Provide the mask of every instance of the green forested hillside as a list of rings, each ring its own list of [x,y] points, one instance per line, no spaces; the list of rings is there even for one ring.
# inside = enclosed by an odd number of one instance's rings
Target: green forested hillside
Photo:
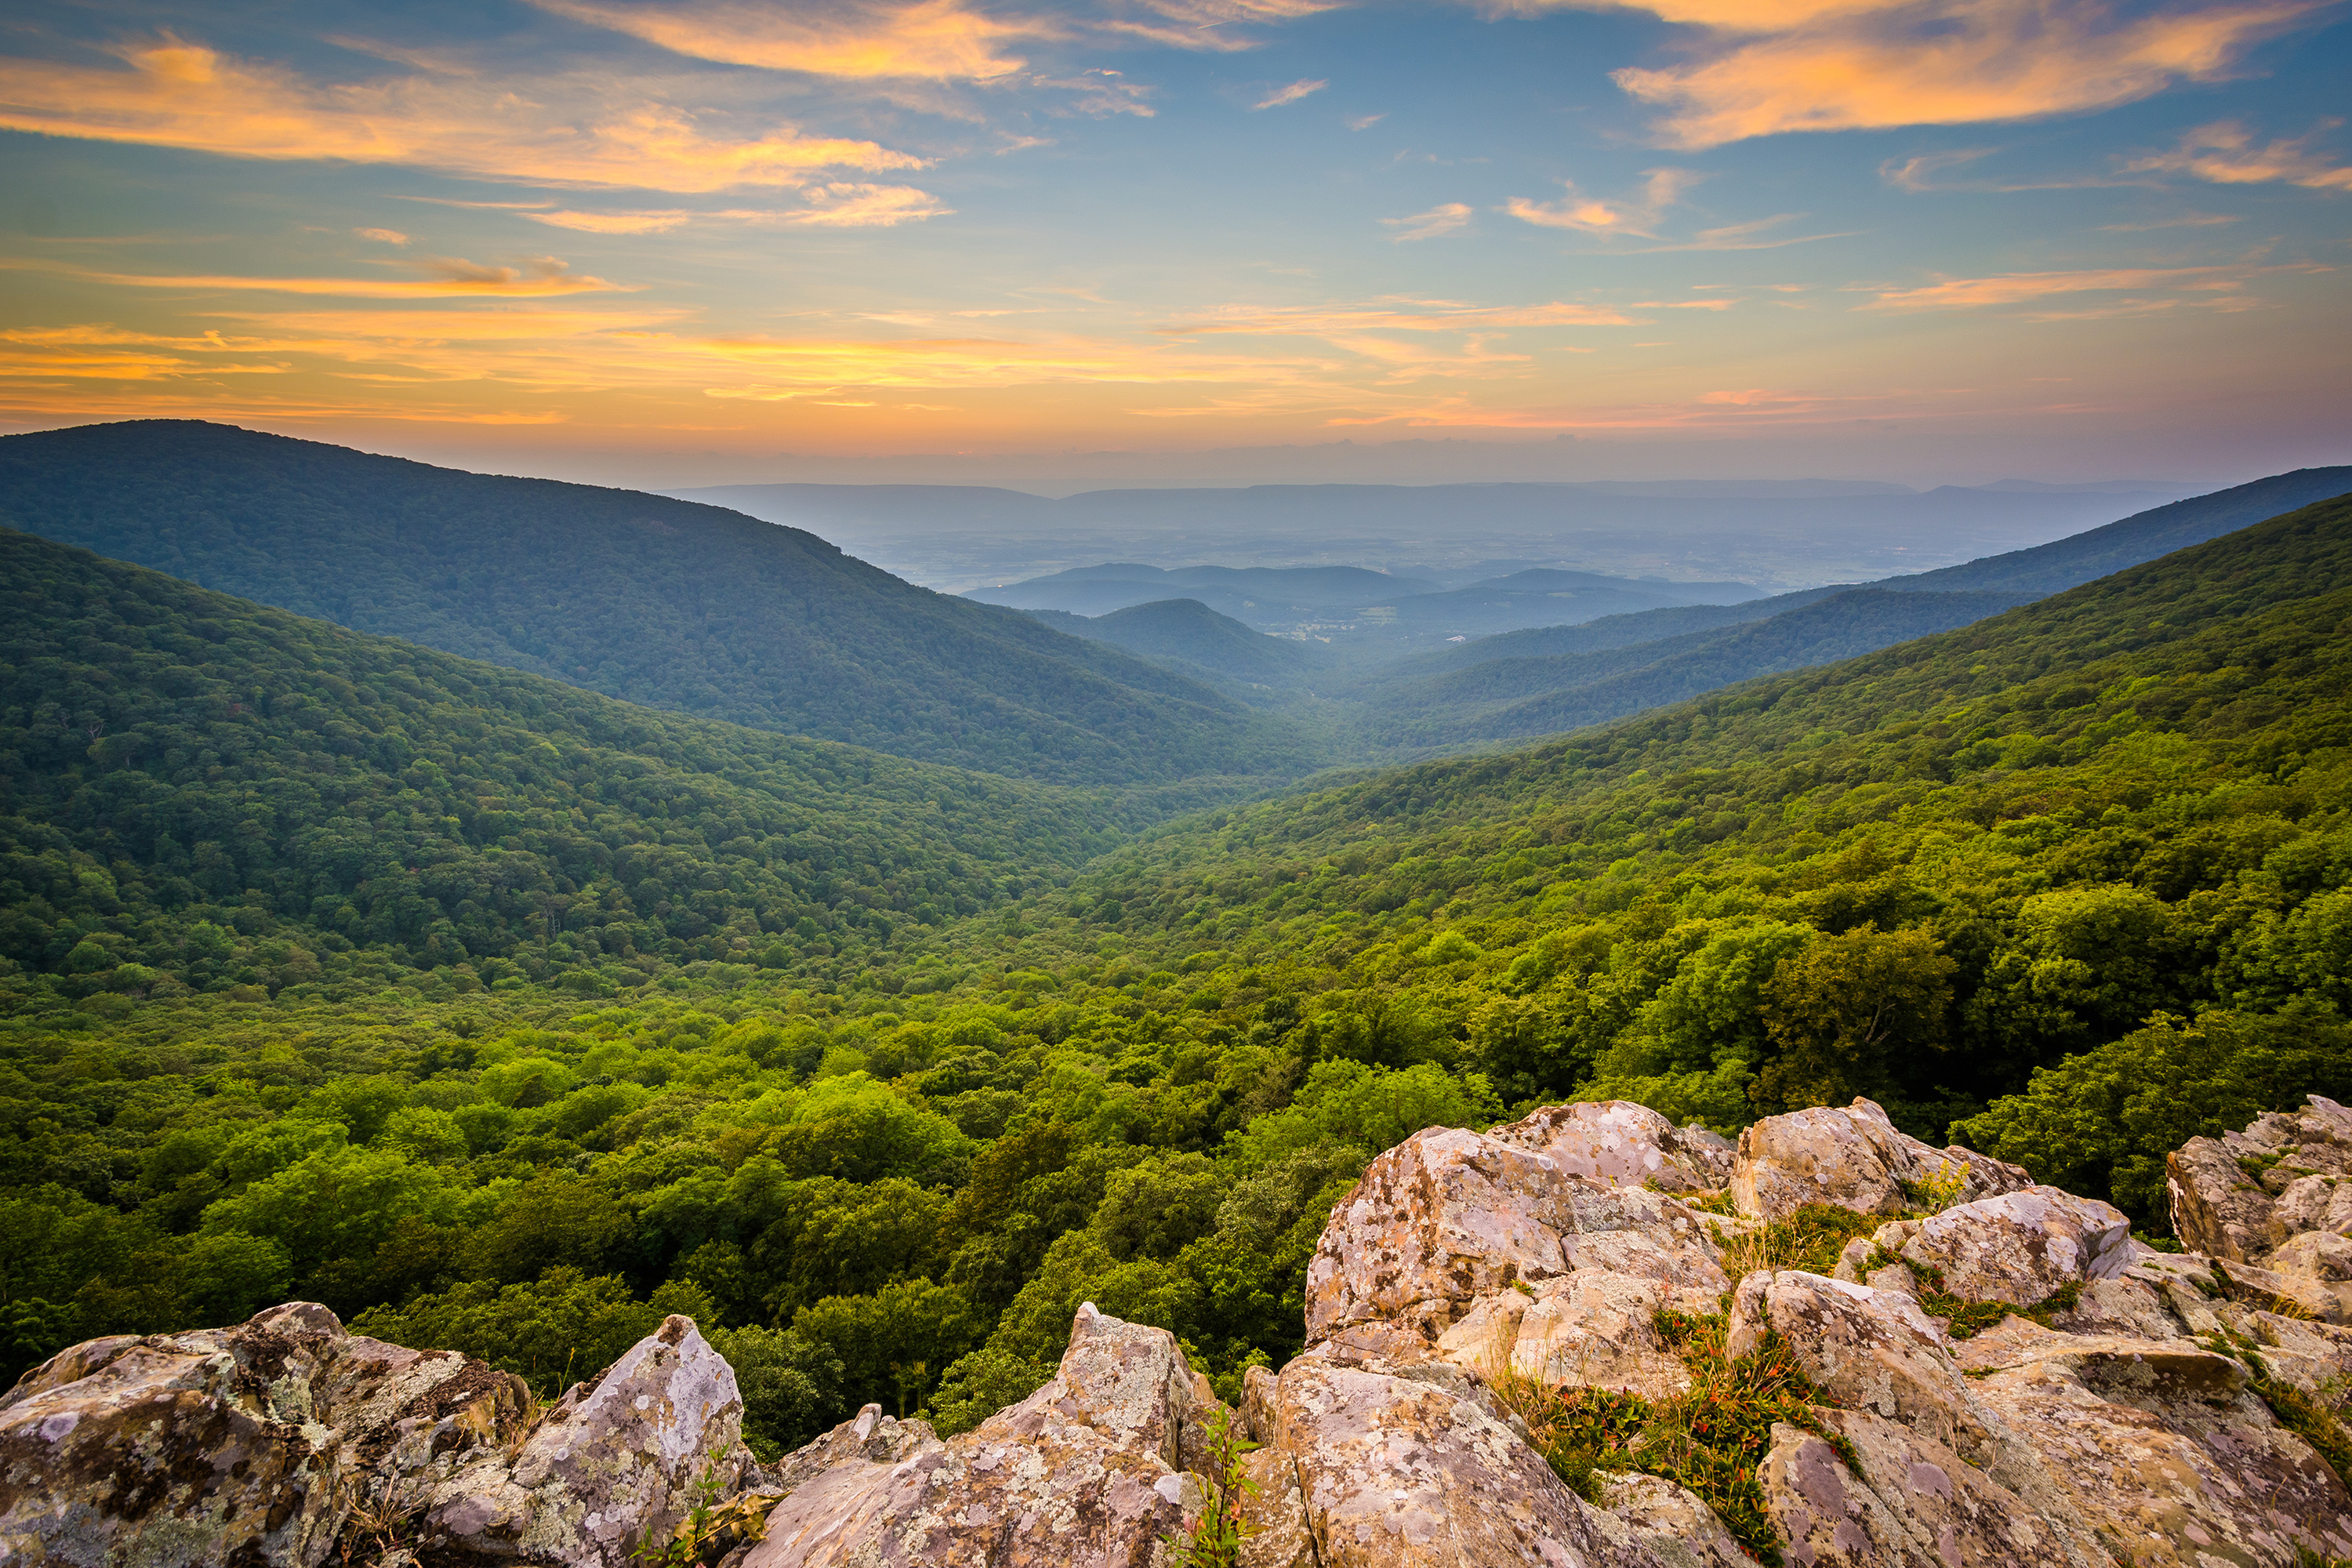
[[[0,437],[0,523],[303,615],[538,674],[642,704],[851,743],[927,761],[1055,782],[1125,784],[1297,772],[1309,763],[1284,732],[1207,689],[1102,643],[1061,636],[1025,616],[914,587],[808,534],[707,506],[635,492],[462,472],[194,421],[140,421]]]
[[[1675,702],[1719,687],[1806,666],[1828,664],[1937,631],[1961,626],[2023,602],[2032,595],[1992,593],[1899,593],[1880,589],[1853,589],[1829,595],[1763,620],[1652,642],[1580,653],[1490,660],[1442,675],[1381,684],[1370,694],[1365,734],[1378,745],[1433,746],[1562,733]]]
[[[301,619],[10,531],[0,536],[0,958],[70,992],[138,993],[243,985],[331,995],[373,989],[404,971],[427,972],[436,989],[559,978],[592,993],[692,958],[792,966],[805,974],[848,974],[897,929],[947,921],[1018,896],[1110,843],[1123,808],[1106,795],[1034,785],[636,708],[546,680]]]
[[[1916,1132],[1958,1135],[2162,1226],[2161,1150],[2312,1092],[2352,1091],[2352,500],[2324,504],[1969,626],[1828,668],[1768,679],[1528,751],[1380,773],[1330,790],[1199,815],[1102,856],[1075,880],[866,949],[863,973],[824,990],[800,970],[648,955],[654,984],[593,1002],[523,983],[463,994],[389,967],[375,987],[92,993],[19,973],[0,987],[0,1294],[16,1364],[84,1333],[225,1320],[288,1293],[324,1300],[373,1332],[486,1353],[550,1386],[606,1358],[669,1309],[695,1312],[741,1371],[756,1442],[790,1443],[872,1397],[961,1426],[1045,1379],[1078,1300],[1175,1330],[1230,1394],[1244,1367],[1297,1349],[1304,1264],[1329,1209],[1370,1155],[1425,1124],[1484,1124],[1533,1100],[1622,1095],[1727,1129],[1781,1108],[1872,1094]],[[149,630],[130,617],[78,633],[66,652],[100,670]],[[112,815],[80,786],[62,796],[59,832],[103,832]],[[654,763],[657,737],[563,776],[583,797],[602,769]],[[739,851],[679,837],[670,884]],[[243,634],[255,676],[303,647]],[[225,735],[254,705],[232,695],[191,729]],[[606,826],[662,820],[650,790]],[[114,870],[68,860],[89,898]]]
[[[1029,612],[1075,635],[1107,641],[1140,656],[1200,668],[1215,676],[1273,686],[1294,687],[1331,670],[1334,660],[1323,645],[1269,636],[1216,612],[1195,599],[1179,598],[1128,606],[1091,618],[1051,611]]]

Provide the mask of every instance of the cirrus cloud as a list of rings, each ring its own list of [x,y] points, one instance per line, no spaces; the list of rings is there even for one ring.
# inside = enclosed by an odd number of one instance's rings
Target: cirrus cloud
[[[685,57],[849,79],[896,78],[987,81],[1024,69],[1024,59],[1002,52],[1008,42],[1060,36],[1067,29],[1045,18],[1001,18],[971,9],[961,0],[933,0],[895,8],[869,6],[834,8],[736,4],[623,5],[594,0],[529,0],[541,9],[578,22],[626,34]]]
[[[2277,139],[2257,147],[2253,134],[2239,122],[2224,121],[2200,126],[2183,136],[2177,150],[2128,162],[2125,167],[2128,173],[2181,173],[2216,184],[2285,183],[2308,188],[2352,191],[2352,167],[2315,153],[2311,145],[2320,133],[2341,122],[2330,120],[2298,140]]]
[[[684,110],[653,101],[610,102],[610,84],[583,80],[497,84],[417,73],[356,84],[320,84],[278,66],[247,62],[169,36],[116,51],[127,70],[19,58],[0,59],[0,129],[84,140],[166,146],[227,156],[268,160],[325,160],[410,166],[500,182],[702,193],[739,186],[793,187],[835,168],[874,171],[920,168],[928,161],[865,141],[809,137],[786,125],[750,138],[712,134]]]

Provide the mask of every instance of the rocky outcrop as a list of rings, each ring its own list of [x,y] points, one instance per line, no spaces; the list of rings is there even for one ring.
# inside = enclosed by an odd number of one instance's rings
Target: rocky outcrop
[[[1918,1206],[1921,1194],[1938,1183],[1949,1185],[1949,1196],[1965,1201],[2016,1191],[2032,1184],[2025,1170],[1955,1145],[1940,1151],[1897,1131],[1879,1105],[1858,1098],[1851,1107],[1810,1109],[1758,1121],[1741,1132],[1728,1184],[1738,1213],[1769,1220],[1782,1220],[1807,1204],[1824,1204],[1862,1213],[1895,1216]]]
[[[1222,1425],[1260,1446],[1240,1459],[1244,1568],[1732,1568],[1775,1552],[1790,1564],[1948,1568],[2270,1568],[2352,1555],[2352,1497],[2324,1451],[2352,1448],[2337,1421],[2352,1385],[2352,1334],[2327,1270],[2341,1241],[2346,1114],[2328,1101],[2179,1152],[2173,1167],[2182,1233],[2228,1253],[2155,1251],[2107,1205],[2035,1184],[2019,1168],[1906,1138],[1861,1101],[1759,1121],[1733,1147],[1626,1104],[1552,1108],[1490,1133],[1430,1129],[1379,1156],[1331,1216],[1308,1271],[1304,1354],[1246,1374],[1239,1410],[1225,1411],[1168,1331],[1080,1310],[1055,1379],[967,1434],[949,1438],[872,1406],[764,1473],[740,1449],[733,1375],[682,1318],[539,1415],[515,1381],[466,1358],[354,1339],[321,1307],[291,1304],[230,1330],[90,1342],[58,1355],[0,1402],[0,1560],[83,1564],[339,1562],[354,1518],[397,1518],[396,1540],[432,1568],[559,1563],[615,1568],[675,1521],[697,1480],[713,1479],[743,1529],[725,1568],[1162,1567],[1223,1480],[1210,1437]],[[1842,1253],[1815,1222],[1777,1223],[1814,1203],[1852,1210]]]
[[[2231,1265],[2247,1265],[2283,1277],[2285,1285],[2274,1291],[2334,1321],[2352,1321],[2352,1109],[2315,1095],[2301,1111],[2263,1114],[2246,1129],[2215,1139],[2195,1138],[2168,1157],[2168,1187],[2174,1224],[2184,1245]]]
[[[350,1334],[324,1306],[292,1302],[234,1328],[96,1341],[71,1348],[29,1373],[0,1402],[0,1561],[110,1568],[211,1564],[317,1564],[339,1556],[359,1512],[383,1522],[380,1536],[437,1550],[445,1560],[620,1565],[644,1531],[666,1531],[684,1510],[683,1495],[708,1465],[731,1484],[750,1458],[739,1443],[740,1408],[731,1371],[685,1318],[674,1317],[593,1383],[574,1388],[534,1426],[520,1381],[455,1352],[411,1350]]]
[[[876,1452],[879,1411],[872,1408],[815,1446],[842,1458],[803,1479],[789,1460],[796,1483],[768,1516],[764,1539],[743,1556],[742,1568],[890,1567],[982,1562],[995,1568],[1151,1568],[1162,1538],[1179,1530],[1188,1507],[1197,1512],[1208,1492],[1200,1474],[1205,1423],[1218,1403],[1168,1332],[1103,1316],[1089,1304],[1080,1310],[1056,1377],[1023,1402],[998,1413],[971,1432],[942,1441],[910,1423]]]

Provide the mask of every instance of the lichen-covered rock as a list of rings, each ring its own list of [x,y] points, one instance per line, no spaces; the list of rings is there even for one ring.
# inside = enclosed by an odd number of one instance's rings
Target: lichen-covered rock
[[[1651,1186],[1675,1192],[1702,1192],[1721,1189],[1731,1176],[1733,1146],[1729,1141],[1700,1128],[1679,1129],[1654,1110],[1622,1100],[1546,1107],[1486,1134],[1495,1141],[1551,1157],[1565,1173],[1617,1186]]]
[[[831,1468],[854,1459],[893,1465],[937,1437],[929,1423],[920,1420],[900,1421],[883,1413],[879,1404],[867,1404],[853,1417],[780,1460],[772,1481],[779,1496],[788,1495],[803,1484]]]
[[[458,1426],[485,1433],[520,1401],[515,1381],[451,1352],[413,1351],[348,1334],[331,1311],[312,1302],[275,1307],[234,1328],[87,1342],[37,1367],[0,1401],[0,1537],[17,1561],[73,1565],[317,1564],[328,1555],[362,1478],[411,1434]]]
[[[974,1563],[1004,1568],[1149,1568],[1164,1538],[1205,1500],[1204,1482],[1184,1466],[1200,1461],[1202,1429],[1218,1405],[1168,1332],[1101,1315],[1089,1302],[1079,1310],[1056,1377],[1020,1404],[999,1412],[971,1432],[945,1440],[918,1438],[893,1461],[854,1454],[798,1485],[768,1516],[764,1540],[745,1557],[745,1568],[808,1568],[835,1564],[870,1568]]]
[[[1654,1279],[1595,1269],[1580,1271],[1543,1282],[1530,1297],[1517,1297],[1524,1306],[1497,1362],[1491,1344],[1484,1360],[1475,1359],[1480,1348],[1468,1334],[1457,1341],[1467,1365],[1500,1365],[1549,1385],[1600,1388],[1660,1400],[1685,1391],[1690,1384],[1688,1370],[1660,1336],[1654,1321],[1662,1308],[1706,1313],[1714,1310],[1713,1292],[1676,1289]],[[1499,1312],[1493,1319],[1498,1325],[1512,1321]]]
[[[1840,1467],[1840,1477],[1858,1479],[1881,1504],[1899,1532],[1902,1550],[1913,1558],[1947,1568],[2105,1568],[2110,1559],[2071,1511],[2055,1520],[1983,1470],[1916,1426],[1892,1422],[1864,1409],[1822,1411],[1821,1420],[1831,1434],[1843,1440],[1859,1462],[1859,1472]],[[1799,1531],[1792,1519],[1788,1527],[1792,1540]]]
[[[2299,1549],[2331,1557],[2352,1553],[2352,1496],[2310,1446],[2281,1426],[2247,1387],[2244,1366],[2182,1338],[2153,1341],[2063,1333],[2013,1316],[1960,1347],[1978,1396],[2039,1456],[2044,1472],[2102,1540],[2127,1543],[2136,1565],[2201,1568],[2214,1563],[2292,1564]]]
[[[731,1368],[704,1340],[690,1319],[674,1315],[592,1382],[576,1385],[549,1410],[512,1458],[489,1450],[433,1488],[423,1533],[430,1546],[525,1562],[623,1568],[646,1532],[666,1536],[689,1506],[696,1483],[708,1472],[729,1491],[740,1481],[741,1401]]]
[[[1725,1289],[1718,1250],[1695,1212],[1670,1195],[1569,1173],[1553,1157],[1459,1129],[1422,1131],[1374,1160],[1350,1194],[1336,1208],[1307,1268],[1307,1341],[1312,1346],[1358,1324],[1382,1323],[1433,1342],[1479,1299],[1580,1269],[1603,1269],[1696,1289]]]
[[[2147,1250],[2131,1239],[2128,1218],[2110,1205],[2039,1185],[1950,1207],[1925,1220],[1901,1244],[1900,1254],[1906,1261],[1939,1270],[1948,1292],[1964,1300],[2033,1306],[2070,1285],[2119,1277]]]
[[[1564,1486],[1527,1443],[1477,1405],[1433,1384],[1364,1367],[1339,1365],[1312,1352],[1285,1367],[1273,1394],[1271,1445],[1294,1461],[1319,1568],[1661,1568],[1657,1558],[1615,1521],[1608,1521]]]
[[[2305,1241],[2306,1236],[2352,1236],[2352,1110],[2315,1094],[2297,1111],[2264,1113],[2248,1127],[2216,1139],[2198,1137],[2168,1156],[2168,1185],[2175,1232],[2189,1248],[2229,1262],[2256,1265],[2306,1280],[2341,1314],[2352,1315],[2352,1292],[2337,1293],[2348,1253],[2328,1241]]]
[[[1628,1527],[1632,1535],[1667,1568],[1751,1568],[1754,1561],[1702,1500],[1688,1489],[1661,1477],[1631,1472],[1596,1472],[1602,1508]]]
[[[1939,1151],[1895,1129],[1882,1108],[1859,1098],[1849,1107],[1811,1109],[1765,1119],[1741,1131],[1730,1182],[1733,1201],[1740,1214],[1768,1220],[1783,1219],[1809,1203],[1827,1204],[1867,1214],[1899,1215],[1913,1205],[1906,1186],[1918,1190],[1939,1181],[1955,1183],[1960,1198],[1972,1199],[2021,1189],[2032,1184],[2025,1170],[1955,1145]]]
[[[1981,1461],[1993,1446],[1992,1424],[1975,1398],[1942,1336],[1910,1297],[1800,1271],[1750,1274],[1733,1298],[1725,1352],[1735,1359],[1760,1349],[1769,1334],[1777,1334],[1809,1378],[1838,1405],[1866,1410],[1920,1432],[1942,1446]]]

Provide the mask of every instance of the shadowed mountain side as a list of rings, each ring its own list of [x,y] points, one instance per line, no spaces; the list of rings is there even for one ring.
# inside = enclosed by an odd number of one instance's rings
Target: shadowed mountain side
[[[1229,678],[1272,686],[1296,686],[1330,668],[1330,655],[1319,645],[1266,636],[1187,597],[1132,606],[1095,618],[1035,612],[1049,624],[1077,636],[1098,638],[1146,658],[1179,661]]]
[[[1496,661],[1418,683],[1381,700],[1367,738],[1390,745],[1438,745],[1530,737],[1601,723],[1755,678],[1843,660],[1927,635],[1955,629],[2030,601],[2031,595],[1895,593],[1880,589],[1848,590],[1760,623],[1586,654]]]
[[[229,918],[213,900],[302,942],[327,972],[385,963],[419,969],[509,960],[539,977],[573,965],[609,968],[636,953],[721,959],[823,942],[828,953],[885,942],[894,929],[993,906],[1166,813],[1155,803],[1013,780],[632,705],[558,682],[294,616],[10,530],[0,534],[0,955],[37,971],[173,952],[192,922]],[[79,867],[101,883],[112,924],[50,925]]]
[[[1827,586],[1730,605],[1691,605],[1609,616],[1579,624],[1537,627],[1500,634],[1422,654],[1385,666],[1363,679],[1366,686],[1401,684],[1507,660],[1540,659],[1660,642],[1672,638],[1766,619],[1845,591],[1840,586]]]
[[[625,490],[472,474],[194,421],[135,421],[0,439],[0,522],[282,608],[566,681],[629,700],[960,766],[1068,783],[1155,783],[1201,776],[1282,773],[1307,765],[1290,737],[1206,687],[1101,642],[1070,637],[1015,613],[912,586],[811,535],[708,506]]]
[[[2039,596],[2055,593],[2309,505],[2352,492],[2352,465],[2295,470],[2140,512],[2110,524],[2049,543],[1946,568],[1868,584],[1906,592],[2000,591]]]

